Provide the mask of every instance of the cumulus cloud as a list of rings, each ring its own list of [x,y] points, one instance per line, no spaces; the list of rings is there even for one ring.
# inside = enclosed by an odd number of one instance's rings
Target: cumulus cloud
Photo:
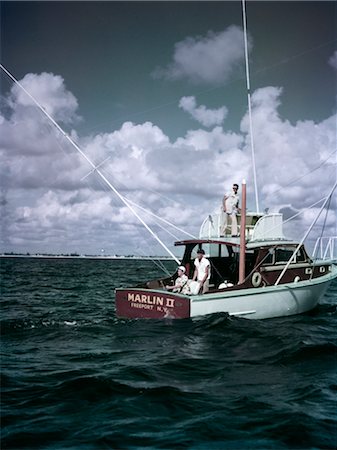
[[[333,55],[329,58],[329,61],[328,61],[331,66],[336,70],[337,70],[337,50],[336,50]]]
[[[29,92],[54,119],[66,123],[70,123],[78,119],[76,112],[78,105],[77,101],[73,94],[67,90],[64,83],[64,79],[60,76],[45,72],[40,74],[27,74],[20,82],[23,87]],[[14,113],[14,118],[19,119],[22,107],[34,106],[34,101],[16,84],[12,87],[10,96],[8,101]]]
[[[61,242],[64,250],[94,252],[103,247],[110,253],[132,253],[146,232],[130,212],[94,173],[82,179],[92,169],[70,145],[49,126],[41,114],[36,114],[32,120],[32,106],[11,90],[11,110],[0,122],[0,140],[2,207],[2,245],[9,249],[28,249],[25,251],[61,251]],[[220,206],[223,193],[231,184],[244,178],[248,180],[248,205],[250,210],[255,210],[250,149],[248,119],[246,114],[242,119],[240,132],[235,133],[218,125],[209,130],[201,129],[189,130],[173,142],[157,125],[150,122],[138,124],[126,122],[117,131],[77,137],[75,130],[70,133],[96,165],[106,160],[100,169],[122,194],[196,235],[203,218]],[[295,125],[281,118],[278,112],[282,99],[282,88],[270,86],[256,90],[252,96],[252,103],[257,169],[261,209],[268,206],[271,211],[297,211],[326,196],[335,176],[335,162],[332,156],[336,148],[335,125],[336,117],[332,116],[321,122],[299,121]],[[62,98],[51,104],[50,110],[68,115],[69,121],[76,113],[77,101],[68,101],[72,95],[62,84],[58,91]],[[304,213],[296,222],[296,227],[288,230],[290,234],[302,230],[310,223],[312,213]],[[194,100],[185,100],[184,107],[195,114],[198,110],[203,119],[211,110],[199,109]],[[144,216],[166,242],[173,241],[155,223],[152,218]],[[62,78],[49,76],[51,93]],[[53,99],[53,95],[44,87],[44,98]],[[30,77],[32,86],[36,85],[39,75]],[[334,216],[329,216],[328,225],[332,227]],[[163,250],[157,248],[153,253],[162,254]],[[20,121],[17,113],[20,109]]]
[[[197,107],[196,100],[194,96],[190,96],[188,97],[182,97],[179,103],[179,107],[183,109],[184,111],[189,112],[192,117],[197,121],[206,127],[210,127],[216,125],[220,125],[224,120],[228,113],[228,109],[224,106],[217,109],[208,109],[203,104]]]
[[[174,49],[173,60],[166,68],[159,68],[155,71],[154,76],[171,80],[183,79],[184,78],[196,83],[218,84],[227,82],[230,78],[234,70],[243,62],[244,54],[244,41],[242,29],[236,26],[230,26],[226,30],[217,33],[210,30],[206,36],[189,37],[176,44]],[[249,40],[249,49],[252,46],[250,38]]]
[[[311,121],[299,121],[294,124],[280,118],[278,108],[281,102],[282,89],[277,87],[267,87],[256,90],[252,96],[253,120],[253,131],[257,164],[258,182],[265,206],[273,205],[274,210],[290,203],[292,207],[299,210],[313,203],[328,194],[329,188],[333,183],[335,168],[335,161],[334,156],[336,145],[336,115],[318,123]],[[241,121],[241,131],[248,134],[248,114]]]

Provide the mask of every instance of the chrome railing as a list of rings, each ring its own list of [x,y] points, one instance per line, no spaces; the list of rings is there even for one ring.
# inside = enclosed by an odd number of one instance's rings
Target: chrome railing
[[[337,260],[337,236],[334,236],[330,237],[322,237],[318,238],[315,244],[313,252],[313,258],[315,259],[330,260]]]

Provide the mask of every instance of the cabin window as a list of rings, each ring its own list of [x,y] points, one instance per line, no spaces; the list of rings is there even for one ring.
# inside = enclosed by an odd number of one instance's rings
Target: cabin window
[[[268,253],[263,259],[263,265],[269,265],[273,264],[274,250],[275,249],[269,249]]]
[[[191,256],[192,259],[195,259],[197,256],[197,252],[199,248],[202,248],[205,252],[205,256],[208,258],[229,257],[230,256],[229,251],[227,247],[227,245],[219,244],[214,244],[204,243],[201,245],[197,245],[193,248]]]
[[[280,263],[287,262],[291,257],[293,253],[293,250],[285,248],[277,248],[275,251],[275,263]]]
[[[280,247],[275,249],[275,263],[285,263],[289,261],[289,260],[293,255],[293,253],[295,249],[294,247]],[[293,257],[292,261],[293,263],[304,262],[306,259],[303,249],[304,248],[300,248],[297,253],[295,257]]]
[[[303,249],[304,248],[300,248],[296,255],[296,262],[305,262],[306,260],[306,256]]]

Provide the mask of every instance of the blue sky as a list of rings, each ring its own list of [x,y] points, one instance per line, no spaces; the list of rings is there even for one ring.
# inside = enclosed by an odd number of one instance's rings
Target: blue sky
[[[104,167],[105,173],[123,194],[194,234],[207,214],[218,208],[224,190],[235,181],[247,176],[250,206],[254,210],[253,186],[246,115],[247,109],[243,54],[241,2],[12,2],[1,2],[1,61],[49,110],[97,164],[109,157]],[[296,211],[317,201],[327,194],[336,176],[336,69],[337,63],[336,2],[264,2],[247,1],[247,15],[250,44],[251,86],[261,205],[275,211]],[[108,253],[164,253],[113,195],[93,176],[82,179],[89,169],[13,86],[5,75],[1,73],[1,95],[2,221],[1,250],[97,253],[103,248]],[[303,214],[289,231],[295,237],[311,222],[313,210]],[[330,235],[336,233],[336,217],[330,212],[327,221]],[[174,239],[153,224],[154,228],[169,246]]]

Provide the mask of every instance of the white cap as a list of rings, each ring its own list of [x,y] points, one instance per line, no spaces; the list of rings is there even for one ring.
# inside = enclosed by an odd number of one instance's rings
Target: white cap
[[[178,270],[181,270],[184,274],[186,272],[186,268],[184,266],[180,266],[179,265]]]

